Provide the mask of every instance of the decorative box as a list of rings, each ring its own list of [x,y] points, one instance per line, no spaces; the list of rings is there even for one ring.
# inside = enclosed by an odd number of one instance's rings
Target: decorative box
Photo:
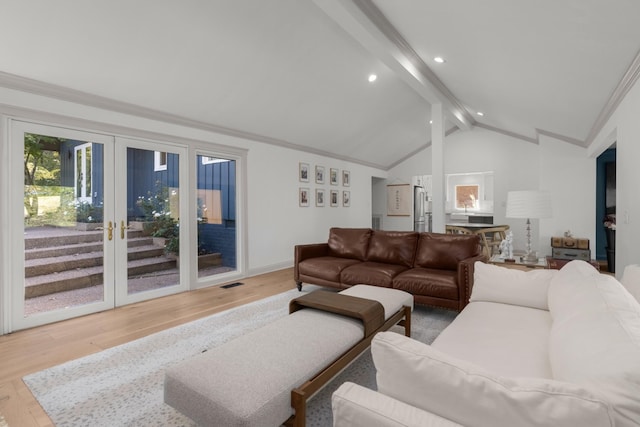
[[[588,249],[559,248],[553,247],[552,250],[552,257],[556,259],[565,260],[571,260],[575,259],[582,260],[589,262],[591,259],[590,250]]]
[[[590,247],[589,239],[584,238],[564,237],[551,237],[551,244],[552,248],[566,248],[585,249],[589,249]]]

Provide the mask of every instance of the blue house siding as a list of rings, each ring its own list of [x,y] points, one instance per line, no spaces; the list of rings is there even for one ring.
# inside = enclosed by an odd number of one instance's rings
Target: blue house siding
[[[142,218],[143,213],[136,203],[139,197],[148,197],[156,194],[159,186],[178,187],[179,179],[179,155],[169,153],[167,156],[167,170],[155,171],[154,156],[154,151],[128,148],[127,153],[127,196],[128,216],[129,220],[133,220],[137,218]]]
[[[199,160],[197,166],[197,188],[221,191],[221,204],[222,224],[200,224],[200,238],[203,248],[211,252],[222,254],[223,265],[236,268],[236,174],[235,161],[230,161],[203,165]]]

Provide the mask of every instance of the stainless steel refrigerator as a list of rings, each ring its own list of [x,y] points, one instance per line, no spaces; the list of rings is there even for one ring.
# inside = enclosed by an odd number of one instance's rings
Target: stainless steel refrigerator
[[[430,203],[428,200],[428,195],[422,186],[414,186],[414,195],[413,199],[414,203],[414,231],[422,232],[431,231],[431,214]]]

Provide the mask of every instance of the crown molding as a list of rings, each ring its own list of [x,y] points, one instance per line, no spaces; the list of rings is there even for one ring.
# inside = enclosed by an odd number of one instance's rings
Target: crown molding
[[[540,142],[535,138],[526,136],[510,131],[506,130],[476,121],[475,126],[481,128],[508,136],[526,141],[534,144],[538,144]]]
[[[562,135],[536,128],[536,134],[549,137],[569,143],[583,148],[586,146],[585,142],[578,139],[573,138]]]
[[[626,95],[636,82],[640,76],[640,51],[639,51],[630,65],[622,78],[614,90],[595,121],[586,139],[586,146],[591,145],[604,126],[611,117]]]
[[[132,104],[93,94],[0,71],[0,87],[29,93],[54,99],[123,114],[210,132],[272,145],[362,165],[378,169],[385,170],[386,166],[350,157],[337,155],[329,152],[262,135],[208,123],[153,109]]]

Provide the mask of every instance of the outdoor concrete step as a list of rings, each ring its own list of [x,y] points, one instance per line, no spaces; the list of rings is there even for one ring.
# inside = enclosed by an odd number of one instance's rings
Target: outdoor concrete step
[[[27,259],[25,262],[25,276],[26,278],[56,273],[83,268],[101,266],[103,263],[103,252],[101,251],[83,253],[73,251],[69,254],[65,254],[57,253],[47,257]],[[165,250],[159,246],[151,245],[137,246],[128,248],[128,260],[137,260],[145,258],[155,258],[163,256]]]
[[[37,237],[39,236],[30,236],[26,232],[24,241],[25,245],[25,250],[54,247],[77,244],[101,242],[103,239],[104,232],[99,230],[97,231],[90,231],[80,232],[69,230],[68,234],[63,235],[47,236]],[[59,232],[64,234],[64,229]]]
[[[25,235],[25,250],[49,248],[65,246],[78,244],[102,242],[104,238],[104,230],[79,231],[72,229],[66,230],[61,227],[59,235],[45,236],[38,236],[36,232],[32,237],[27,232]],[[149,238],[148,234],[141,230],[127,230],[127,239],[131,240],[145,237]],[[119,231],[114,228],[114,237],[119,235]]]
[[[95,242],[72,244],[55,247],[53,246],[44,248],[30,249],[25,251],[25,260],[28,260],[55,257],[67,255],[74,255],[93,252],[97,253],[101,253],[104,244],[100,241]],[[128,248],[132,248],[144,246],[154,246],[154,239],[150,237],[139,237],[139,238],[128,239]]]
[[[94,266],[92,267],[82,268],[44,275],[26,278],[25,281],[25,298],[32,298],[64,291],[84,288],[103,284],[103,270],[102,266]],[[128,276],[131,277],[139,276],[143,274],[176,268],[176,260],[168,258],[163,256],[130,261],[128,264]]]

